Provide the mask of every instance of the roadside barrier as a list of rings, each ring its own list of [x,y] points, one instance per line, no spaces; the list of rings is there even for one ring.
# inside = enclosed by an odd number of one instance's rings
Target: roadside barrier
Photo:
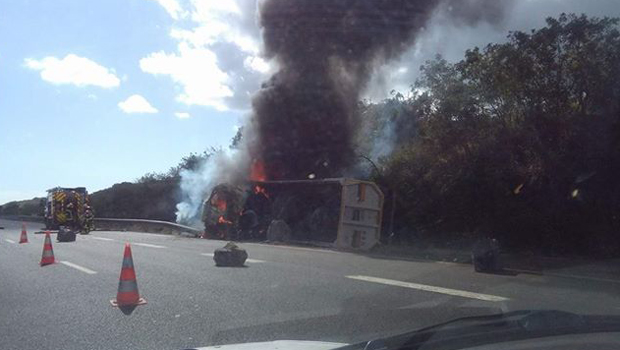
[[[138,219],[99,218],[95,218],[94,222],[97,231],[125,231],[142,232],[162,234],[181,235],[187,235],[197,237],[202,235],[203,230],[171,222],[154,220]]]
[[[126,231],[176,235],[184,235],[198,237],[202,236],[203,230],[193,227],[182,225],[172,222],[156,220],[141,219],[109,218],[95,218],[94,220],[96,231]],[[44,221],[42,217],[32,216],[13,216],[3,215],[0,218],[9,220],[42,223]],[[43,234],[46,231],[34,232]]]

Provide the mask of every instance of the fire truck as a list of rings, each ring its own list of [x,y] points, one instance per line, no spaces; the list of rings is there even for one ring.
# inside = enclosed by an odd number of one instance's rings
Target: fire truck
[[[78,232],[86,234],[93,229],[93,212],[90,206],[90,199],[87,190],[83,187],[69,188],[57,187],[48,190],[44,214],[46,230],[56,230]]]

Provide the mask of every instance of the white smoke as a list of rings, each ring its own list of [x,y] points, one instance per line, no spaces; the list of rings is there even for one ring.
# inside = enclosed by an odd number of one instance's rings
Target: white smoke
[[[601,17],[605,16],[616,17],[620,16],[619,0],[598,0],[594,1],[572,0],[519,0],[513,2],[512,7],[503,20],[494,24],[483,22],[473,25],[465,25],[461,22],[454,21],[450,15],[450,8],[445,6],[439,8],[426,26],[422,34],[418,36],[416,43],[397,59],[381,67],[376,67],[372,78],[363,97],[374,100],[381,100],[390,96],[390,91],[395,90],[405,94],[411,90],[411,86],[420,75],[419,67],[439,54],[449,62],[456,62],[463,59],[465,51],[474,47],[484,48],[488,43],[501,43],[506,41],[508,32],[517,30],[526,32],[543,27],[547,17],[557,17],[562,13],[575,13]]]
[[[376,162],[382,157],[390,155],[394,149],[396,141],[396,122],[385,122],[373,142],[372,147],[370,151],[369,156],[372,161]]]
[[[182,224],[199,228],[203,226],[201,220],[203,203],[215,186],[223,182],[231,182],[240,178],[239,165],[244,163],[241,161],[245,154],[237,150],[220,150],[210,156],[204,161],[194,170],[182,170],[180,173],[181,179],[180,183],[181,195],[182,200],[176,206],[176,222]]]

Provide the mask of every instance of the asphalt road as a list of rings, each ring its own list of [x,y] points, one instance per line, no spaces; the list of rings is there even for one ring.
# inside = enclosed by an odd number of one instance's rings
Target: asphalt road
[[[209,255],[225,242],[128,232],[94,232],[71,243],[52,242],[57,264],[39,267],[45,235],[32,233],[42,225],[28,223],[29,244],[18,244],[21,222],[0,221],[0,292],[0,349],[179,349],[220,344],[288,339],[295,340],[316,340],[350,343],[403,332],[461,317],[525,309],[553,309],[590,314],[620,314],[620,281],[529,275],[498,275],[474,273],[472,266],[428,261],[409,261],[373,258],[365,255],[308,248],[242,243],[251,258],[244,268],[218,268]],[[116,295],[125,241],[131,243],[139,290],[148,303],[126,315],[109,303]]]

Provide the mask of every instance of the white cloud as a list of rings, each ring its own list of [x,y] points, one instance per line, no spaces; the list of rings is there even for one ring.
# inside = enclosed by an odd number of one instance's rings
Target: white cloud
[[[267,73],[270,71],[271,67],[268,62],[259,57],[253,56],[248,56],[244,61],[244,65],[247,69],[251,69],[258,72],[263,73]]]
[[[220,14],[230,14],[241,15],[241,10],[236,1],[222,1],[214,0],[210,1],[198,0],[191,0],[194,10],[192,13],[192,20],[199,22],[207,22],[211,20],[216,16]],[[248,0],[241,0],[246,1]]]
[[[218,42],[228,42],[233,43],[241,50],[250,54],[257,54],[259,51],[259,45],[257,41],[250,37],[238,31],[228,23],[215,20],[201,24],[201,25],[190,30],[182,29],[172,29],[169,35],[173,38],[190,44],[194,47],[199,47],[212,45]]]
[[[210,106],[220,110],[228,109],[221,99],[232,96],[233,92],[227,85],[228,75],[218,67],[216,55],[210,50],[206,48],[191,49],[186,43],[180,43],[179,52],[170,54],[163,52],[153,53],[140,60],[140,68],[147,73],[155,74],[168,75],[183,87],[183,92],[176,97],[178,101],[188,105],[197,105]]]
[[[155,1],[166,10],[171,17],[175,20],[186,17],[187,16],[187,12],[183,10],[178,1],[174,0],[152,0]]]
[[[192,116],[189,113],[185,112],[176,112],[175,115],[177,118],[182,119],[188,119]]]
[[[256,3],[252,1],[219,1],[189,0],[187,8],[188,16],[191,20],[191,28],[186,21],[178,23],[179,27],[173,28],[169,35],[178,42],[176,50],[167,52],[163,51],[153,52],[140,60],[141,70],[149,74],[169,76],[179,88],[176,100],[188,105],[210,106],[218,110],[241,109],[249,108],[250,96],[257,90],[271,68],[270,63],[259,57],[260,49],[260,33],[255,23]]]
[[[189,41],[195,46],[209,45],[218,42],[230,42],[235,44],[242,50],[250,53],[257,54],[259,50],[258,37],[254,34],[244,32],[243,27],[239,22],[243,19],[244,13],[240,8],[236,1],[215,1],[192,0],[191,2],[193,9],[191,13],[191,18],[198,25],[191,30],[173,30],[170,35],[174,38]]]
[[[46,57],[40,60],[31,59],[29,58],[24,61],[26,67],[39,71],[42,79],[53,84],[71,84],[80,87],[91,85],[106,88],[111,88],[119,86],[120,82],[119,78],[115,75],[113,70],[107,68],[87,58],[81,57],[74,54],[69,54],[61,59],[51,56]]]
[[[118,105],[121,110],[126,113],[156,113],[159,111],[151,105],[145,98],[138,94],[134,94],[129,97],[124,101],[119,102]]]

